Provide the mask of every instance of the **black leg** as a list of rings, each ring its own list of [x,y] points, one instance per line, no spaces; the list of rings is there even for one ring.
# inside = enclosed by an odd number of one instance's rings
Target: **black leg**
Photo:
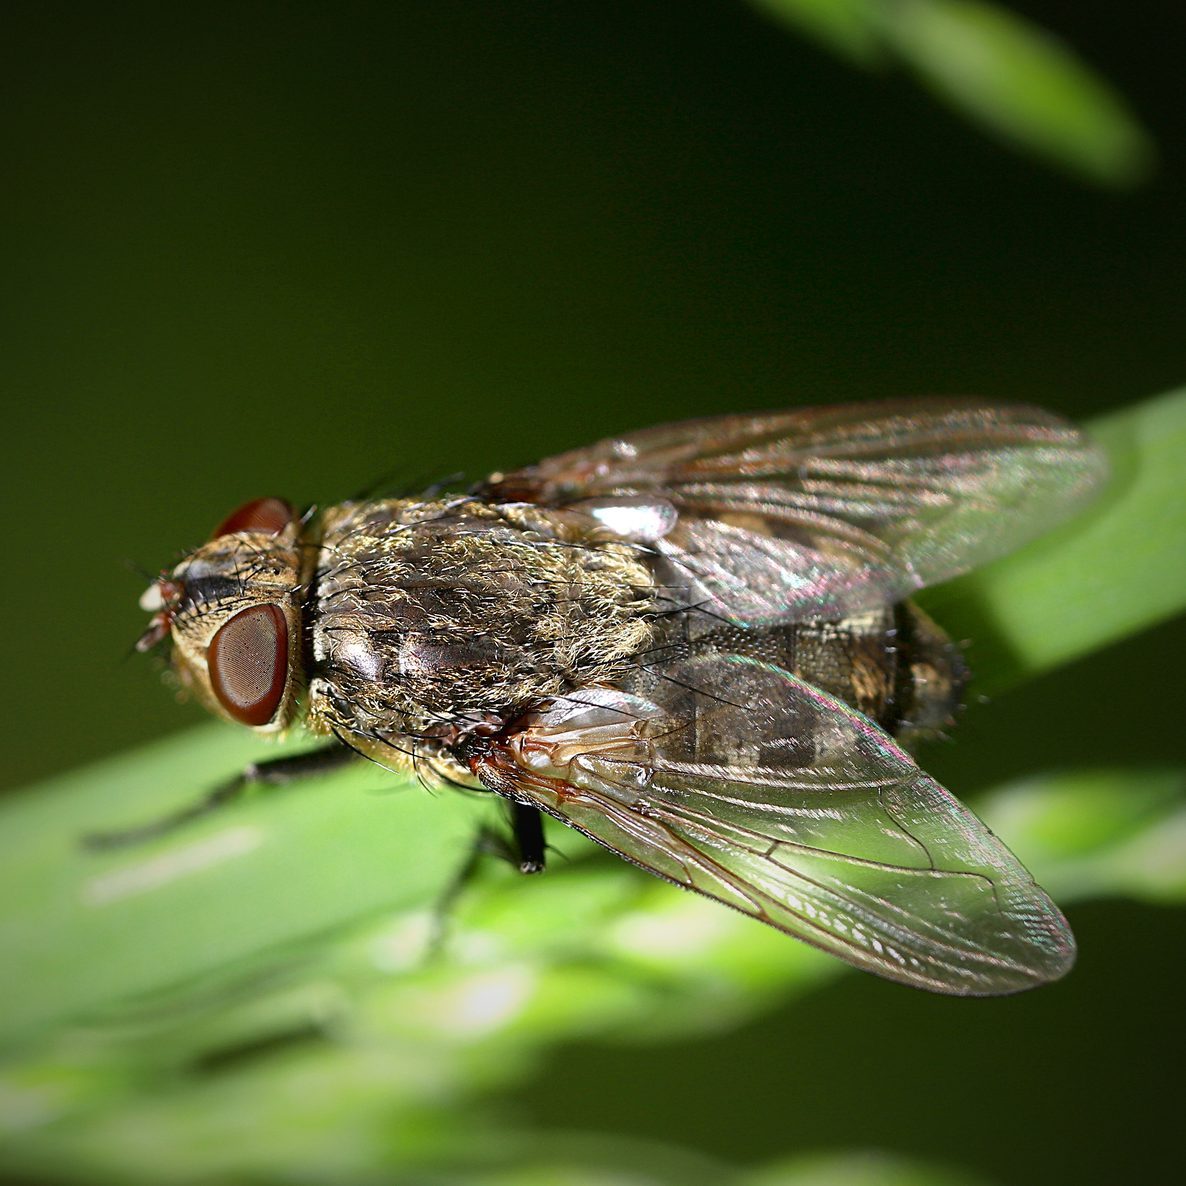
[[[277,786],[334,771],[357,760],[360,756],[347,746],[335,742],[299,754],[278,757],[251,764],[240,774],[240,779],[245,782],[269,786]]]
[[[529,874],[541,872],[545,869],[545,842],[541,812],[538,809],[511,801],[510,805],[513,834],[519,858],[519,868],[522,873]]]
[[[437,898],[432,913],[432,926],[427,948],[427,958],[436,959],[443,955],[448,926],[457,902],[467,887],[474,879],[484,859],[493,856],[513,863],[515,857],[506,838],[493,829],[483,825],[478,831],[464,859]]]
[[[545,844],[541,814],[537,809],[510,802],[512,838],[508,839],[502,831],[485,826],[480,828],[466,857],[438,898],[433,913],[433,926],[428,948],[430,956],[434,958],[442,954],[450,916],[460,896],[474,879],[483,861],[493,857],[516,866],[523,873],[539,873],[545,868]]]
[[[165,816],[135,827],[107,832],[88,833],[82,837],[83,848],[99,850],[135,845],[169,833],[234,801],[253,786],[281,786],[297,780],[331,771],[355,760],[357,755],[347,747],[336,744],[290,756],[284,756],[250,764],[239,774],[215,787],[200,799]]]

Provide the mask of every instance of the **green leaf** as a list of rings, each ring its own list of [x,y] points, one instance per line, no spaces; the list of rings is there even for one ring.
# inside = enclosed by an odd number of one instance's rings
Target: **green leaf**
[[[1001,835],[1022,838],[1014,845],[1023,860],[1042,871],[1043,884],[1058,898],[1116,895],[1169,903],[1186,901],[1186,768],[1088,769],[1035,777],[998,790],[976,805]]]
[[[331,781],[333,786],[307,785],[270,800],[263,796],[152,844],[100,854],[81,849],[83,833],[152,818],[189,801],[258,755],[258,740],[230,726],[212,724],[177,735],[141,751],[76,772],[5,803],[0,871],[0,948],[9,955],[0,971],[0,1047],[67,1019],[86,1019],[120,1002],[199,982],[263,953],[337,929],[378,910],[431,902],[442,891],[451,871],[449,854],[465,851],[474,815],[463,795],[430,797],[374,768],[361,767]]]
[[[746,1186],[975,1186],[983,1180],[952,1169],[921,1164],[878,1152],[855,1153],[844,1156],[822,1156],[798,1158],[763,1168],[746,1180]]]
[[[1115,89],[1079,58],[1069,46],[1001,6],[976,0],[749,0],[768,15],[816,39],[857,64],[872,66],[896,60],[908,66],[942,101],[1001,140],[1097,184],[1119,187],[1135,186],[1148,176],[1155,156],[1152,141]]]
[[[1097,182],[1124,187],[1145,179],[1152,161],[1152,144],[1112,88],[1089,69],[1064,44],[998,6],[971,0],[901,0],[886,6],[885,35],[904,61],[947,103],[1010,142]]]
[[[880,26],[882,0],[750,0],[751,4],[779,22],[793,26],[858,64],[867,65],[884,60],[885,54],[881,43]]]

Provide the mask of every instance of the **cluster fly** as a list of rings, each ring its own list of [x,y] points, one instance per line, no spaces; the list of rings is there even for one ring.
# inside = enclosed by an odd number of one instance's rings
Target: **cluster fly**
[[[973,996],[1014,992],[1063,976],[1074,959],[1074,940],[1062,914],[1008,849],[968,810],[917,766],[905,747],[952,724],[966,673],[957,647],[908,597],[1013,549],[1070,516],[1103,481],[1102,455],[1064,420],[1030,407],[940,398],[694,420],[615,437],[482,482],[463,494],[351,501],[298,515],[285,500],[263,497],[236,510],[204,543],[151,585],[140,602],[152,617],[139,649],[171,639],[174,672],[214,713],[268,735],[300,725],[325,744],[308,754],[259,763],[191,808],[150,826],[96,838],[111,843],[153,835],[227,800],[247,781],[278,782],[353,755],[505,796],[523,871],[544,867],[543,812],[645,869],[892,980],[939,992]]]

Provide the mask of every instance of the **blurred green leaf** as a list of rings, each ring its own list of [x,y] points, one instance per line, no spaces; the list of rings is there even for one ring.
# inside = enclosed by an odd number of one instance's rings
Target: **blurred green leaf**
[[[1097,184],[1122,187],[1137,184],[1148,176],[1154,157],[1153,142],[1114,88],[1078,58],[1070,47],[1002,6],[975,0],[750,0],[756,7],[812,36],[856,63],[871,65],[895,59],[907,65],[944,102],[1001,139]]]
[[[0,947],[8,956],[0,970],[0,1046],[31,1036],[40,1027],[90,1016],[114,1003],[190,984],[258,955],[336,929],[378,909],[428,903],[441,892],[470,839],[476,816],[464,795],[431,797],[375,768],[360,767],[335,780],[328,794],[312,783],[270,800],[263,794],[219,818],[203,821],[156,844],[104,854],[82,851],[82,833],[155,817],[239,769],[258,753],[258,739],[213,723],[60,779],[49,787],[7,801],[0,868]]]
[[[750,0],[751,4],[780,22],[794,26],[802,32],[819,40],[829,48],[862,65],[884,60],[885,54],[881,41],[879,24],[883,0]]]
[[[951,106],[1013,143],[1097,182],[1128,186],[1146,177],[1152,158],[1152,146],[1115,91],[1077,58],[1066,45],[998,6],[969,0],[900,0],[887,6],[886,37],[926,83]]]
[[[834,1156],[820,1156],[794,1159],[761,1169],[746,1179],[746,1186],[975,1186],[985,1180],[950,1168],[928,1166],[880,1152]]]
[[[976,805],[1001,835],[1022,838],[1014,846],[1022,860],[1042,870],[1043,884],[1058,898],[1117,895],[1170,903],[1186,901],[1186,769],[1139,769],[1125,770],[1088,769],[1038,777],[1001,788]]]

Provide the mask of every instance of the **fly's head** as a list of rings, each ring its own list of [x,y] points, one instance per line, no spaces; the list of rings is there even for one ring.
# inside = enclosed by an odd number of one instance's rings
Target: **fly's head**
[[[244,505],[225,519],[209,540],[150,585],[139,601],[142,608],[153,616],[136,645],[144,652],[167,638],[172,641],[172,666],[182,686],[191,690],[214,714],[265,733],[280,733],[294,722],[303,685],[301,606],[306,575],[304,557],[312,552],[303,536],[306,524],[286,501],[266,497]]]

